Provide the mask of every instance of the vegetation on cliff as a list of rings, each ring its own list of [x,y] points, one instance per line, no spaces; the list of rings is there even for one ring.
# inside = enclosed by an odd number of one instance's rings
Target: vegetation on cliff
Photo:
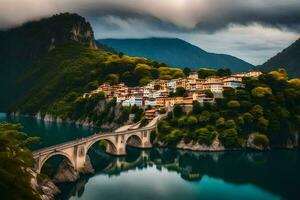
[[[39,197],[34,191],[31,186],[30,182],[32,175],[29,170],[29,169],[34,167],[34,160],[31,153],[27,146],[38,139],[36,138],[28,138],[25,134],[21,132],[21,125],[15,124],[1,123],[0,126],[0,185],[1,199],[39,199]]]
[[[0,51],[0,90],[1,91],[0,98],[0,111],[6,111],[14,103],[16,99],[26,94],[28,84],[20,86],[18,81],[26,72],[34,70],[32,68],[32,64],[57,46],[71,41],[75,41],[89,46],[92,48],[96,48],[96,44],[94,38],[93,31],[90,24],[82,17],[76,14],[63,13],[36,21],[28,22],[18,27],[6,30],[0,30],[0,44],[1,42]]]
[[[125,55],[112,53],[105,51],[90,48],[89,46],[74,42],[71,42],[58,46],[48,53],[41,59],[32,66],[30,71],[23,76],[18,84],[24,87],[28,86],[27,92],[11,110],[33,115],[39,112],[43,115],[49,113],[56,117],[73,120],[84,119],[88,118],[95,122],[101,123],[103,117],[109,118],[108,111],[116,106],[115,102],[107,103],[105,108],[100,108],[99,102],[104,101],[104,95],[100,94],[93,97],[84,99],[82,95],[86,92],[96,89],[98,85],[104,82],[115,83],[123,82],[127,85],[132,86],[144,85],[153,79],[160,78],[168,79],[181,77],[185,76],[181,70],[174,68],[170,68],[160,63],[152,61],[148,59],[131,57]],[[106,120],[111,121],[114,116],[110,116],[111,119]]]
[[[216,99],[216,104],[205,104],[201,107],[198,102],[194,102],[192,111],[188,114],[179,106],[175,106],[172,112],[169,113],[167,118],[158,124],[158,139],[169,144],[175,144],[183,139],[187,144],[191,141],[209,145],[217,138],[227,147],[242,147],[251,133],[256,133],[254,140],[255,143],[265,146],[271,145],[276,146],[286,146],[295,143],[300,129],[300,108],[299,104],[300,96],[300,80],[296,79],[288,80],[285,70],[281,69],[274,71],[261,76],[257,79],[253,78],[244,78],[245,89],[227,89],[223,91],[224,99]]]

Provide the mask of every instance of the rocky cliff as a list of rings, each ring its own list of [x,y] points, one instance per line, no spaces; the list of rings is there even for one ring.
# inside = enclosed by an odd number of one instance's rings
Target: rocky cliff
[[[0,31],[0,89],[1,93],[0,97],[0,111],[6,111],[11,104],[9,103],[25,92],[25,88],[19,89],[18,83],[23,75],[27,73],[34,63],[41,58],[48,52],[65,43],[75,41],[95,49],[97,48],[94,37],[94,34],[91,25],[82,17],[76,14],[64,13],[40,20],[26,23],[19,27]],[[26,81],[30,84],[31,79]]]

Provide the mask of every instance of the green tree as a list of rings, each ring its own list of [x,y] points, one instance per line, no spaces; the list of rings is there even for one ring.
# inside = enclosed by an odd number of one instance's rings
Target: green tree
[[[244,113],[243,116],[244,122],[249,124],[253,122],[254,118],[254,116],[250,113]]]
[[[253,141],[254,143],[254,144],[263,146],[264,147],[270,146],[269,145],[270,142],[269,139],[266,135],[263,134],[256,134]]]
[[[189,68],[185,67],[183,70],[183,74],[184,72],[185,76],[188,76],[190,73],[191,72],[193,71]]]
[[[219,138],[223,145],[227,147],[232,147],[237,145],[237,141],[238,137],[237,130],[233,128],[229,128],[231,129],[226,129],[220,133]]]
[[[225,127],[229,129],[232,128],[236,128],[236,124],[234,120],[227,120],[225,123]]]
[[[216,123],[216,127],[219,128],[223,128],[225,125],[225,119],[223,117],[219,117],[221,118],[217,119]]]
[[[252,90],[251,92],[254,97],[258,97],[259,98],[264,97],[268,95],[271,95],[272,93],[272,92],[271,88],[267,87],[257,87],[253,89]]]
[[[244,89],[240,89],[236,91],[236,96],[237,100],[242,101],[250,101],[251,99],[251,95],[250,97],[249,92]]]
[[[193,101],[192,107],[193,105],[192,109],[192,113],[196,115],[200,114],[201,112],[201,107],[199,102],[197,101]]]
[[[207,90],[203,93],[205,93],[206,97],[211,98],[215,97],[214,96],[213,93],[209,90]]]
[[[266,132],[269,124],[269,121],[263,117],[260,117],[258,120],[257,125],[260,131],[261,130],[262,132]]]
[[[207,111],[203,111],[199,117],[199,122],[201,125],[205,125],[209,122],[210,118],[210,113]]]
[[[180,96],[181,97],[186,96],[186,92],[187,92],[185,88],[181,87],[177,87],[176,89],[175,96]]]
[[[179,105],[175,105],[173,109],[173,113],[174,117],[181,117],[179,116],[183,115],[184,112],[183,111],[182,107]]]
[[[157,79],[159,76],[159,70],[156,68],[152,68],[151,70],[151,74],[153,78],[153,79]]]
[[[86,91],[89,91],[97,89],[98,85],[99,87],[99,82],[97,81],[93,81],[88,83]]]
[[[2,198],[11,199],[40,199],[33,190],[31,186],[31,182],[32,175],[29,170],[29,169],[34,167],[35,162],[29,149],[28,150],[28,145],[32,143],[37,141],[37,138],[28,138],[25,134],[21,132],[21,128],[22,128],[20,124],[15,124],[1,123],[0,126],[0,189]]]
[[[217,72],[218,71],[214,70],[202,68],[203,69],[199,69],[198,72],[198,74],[199,78],[203,78],[202,79],[206,78],[210,76],[215,76]]]
[[[235,89],[231,88],[226,88],[223,90],[223,94],[224,98],[230,100],[235,98],[236,97],[236,93]]]
[[[251,114],[257,119],[263,115],[263,107],[259,105],[254,105],[256,106],[253,106],[251,110]]]
[[[185,116],[181,116],[178,120],[178,125],[179,127],[183,127],[187,125],[187,117]]]
[[[172,79],[176,79],[185,77],[185,74],[180,70],[178,70],[174,72],[172,76]]]
[[[213,141],[215,138],[217,134],[215,131],[210,131],[206,128],[200,128],[196,130],[194,134],[197,136],[198,140],[199,143],[201,144],[205,144],[210,145]]]
[[[223,69],[222,68],[217,70],[216,75],[222,77],[226,76],[230,76],[231,74],[231,70],[227,68]]]
[[[189,116],[187,120],[187,123],[190,129],[194,129],[198,122],[197,118],[194,116]]]
[[[270,74],[276,78],[276,79],[281,80],[287,80],[288,78],[286,70],[284,68],[280,68],[276,71],[272,71],[268,73]]]
[[[183,132],[182,131],[178,129],[175,129],[171,131],[171,133],[166,136],[165,136],[164,140],[169,144],[178,143],[183,136]]]
[[[162,121],[160,121],[157,126],[158,126],[158,132],[163,135],[165,135],[169,134],[172,129],[168,122],[164,120]]]
[[[108,76],[107,74],[106,80],[108,83],[113,84],[117,84],[119,81],[119,76],[116,74],[109,74]]]
[[[140,79],[144,77],[151,77],[151,69],[152,69],[149,65],[141,63],[139,63],[134,70],[134,72],[135,76],[139,78]]]
[[[144,86],[151,82],[151,78],[149,77],[144,77],[140,79],[139,84],[140,86]]]
[[[233,100],[229,101],[227,104],[228,108],[235,109],[240,107],[240,105],[239,101]]]

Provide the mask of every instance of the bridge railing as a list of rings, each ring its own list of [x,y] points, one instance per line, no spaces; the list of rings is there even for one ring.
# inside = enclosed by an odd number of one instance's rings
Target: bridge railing
[[[152,125],[154,126],[139,128],[141,129],[129,130],[119,132],[105,133],[96,133],[87,137],[74,140],[58,144],[47,147],[37,150],[36,150],[31,153],[35,156],[41,154],[46,153],[49,151],[57,150],[72,146],[80,144],[97,138],[102,137],[112,136],[129,134],[142,131],[147,131],[155,129],[156,125]]]

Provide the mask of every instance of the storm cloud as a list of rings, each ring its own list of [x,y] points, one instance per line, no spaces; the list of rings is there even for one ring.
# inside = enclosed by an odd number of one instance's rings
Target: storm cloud
[[[212,31],[224,28],[233,23],[243,25],[255,22],[264,24],[270,26],[282,27],[299,30],[300,16],[300,0],[287,0],[283,1],[277,0],[187,0],[41,0],[1,0],[0,13],[0,27],[4,28],[22,23],[29,20],[62,12],[77,12],[84,15],[89,18],[94,18],[106,16],[113,16],[121,18],[125,20],[138,19],[142,19],[153,26],[159,26],[169,29],[177,29],[177,31],[189,31],[198,29]]]
[[[16,26],[30,20],[34,20],[43,17],[62,12],[75,12],[80,14],[87,18],[92,24],[97,38],[129,38],[158,36],[165,37],[179,37],[209,50],[222,53],[237,53],[242,58],[253,63],[258,63],[280,50],[297,38],[300,32],[300,0],[180,0],[0,0],[0,29],[4,29]],[[258,50],[264,51],[266,53],[254,55]],[[241,55],[240,50],[245,50]],[[269,38],[275,39],[272,42]]]

